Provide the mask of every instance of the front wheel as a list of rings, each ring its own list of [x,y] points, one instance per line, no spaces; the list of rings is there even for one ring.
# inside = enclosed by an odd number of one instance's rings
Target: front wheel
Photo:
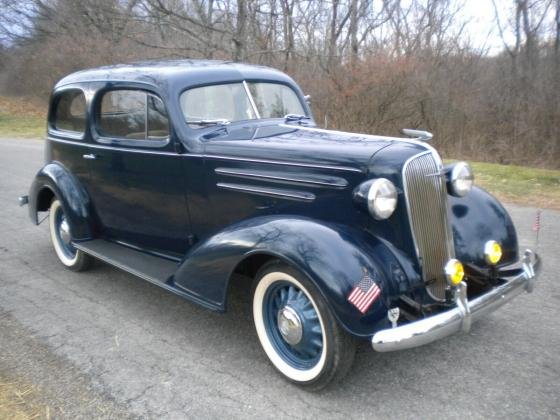
[[[84,271],[89,268],[93,260],[92,257],[77,249],[72,245],[70,227],[59,200],[55,198],[50,205],[49,222],[51,240],[57,256],[60,262],[67,268],[74,271]]]
[[[287,379],[301,386],[315,390],[323,388],[332,382],[340,379],[347,373],[353,361],[355,350],[354,340],[340,328],[324,299],[314,285],[303,275],[286,264],[279,262],[273,262],[265,265],[256,276],[253,291],[253,317],[260,343],[271,362]]]

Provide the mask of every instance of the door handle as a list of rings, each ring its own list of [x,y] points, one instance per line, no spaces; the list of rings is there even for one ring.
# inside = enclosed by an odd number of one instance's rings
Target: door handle
[[[93,160],[97,159],[98,157],[97,155],[93,154],[84,154],[83,157],[84,159]]]

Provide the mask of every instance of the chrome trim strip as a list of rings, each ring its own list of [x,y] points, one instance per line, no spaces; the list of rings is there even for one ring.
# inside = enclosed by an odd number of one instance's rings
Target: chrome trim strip
[[[278,175],[273,173],[261,171],[262,172],[236,169],[232,168],[216,168],[214,173],[221,175],[245,178],[261,179],[265,180],[290,182],[317,186],[321,186],[344,189],[350,184],[343,178],[332,177],[332,183],[327,180],[324,181],[308,178],[314,175],[308,174],[295,174],[294,176]]]
[[[217,159],[234,161],[281,165],[308,168],[335,170],[357,173],[365,173],[361,169],[349,167],[314,164],[299,162],[280,161],[274,160],[251,158],[226,156],[224,155],[202,154],[198,153],[185,153],[181,154],[172,152],[162,152],[151,149],[150,150],[127,148],[108,146],[103,146],[98,144],[94,144],[47,137],[47,140],[51,141],[88,147],[99,149],[125,151],[134,153],[157,154],[191,158],[194,157],[209,159]]]
[[[282,161],[263,159],[252,158],[236,157],[217,155],[207,154],[201,156],[211,159],[218,159],[234,161],[238,161],[256,163],[273,164],[289,166],[309,168],[325,169],[351,172],[358,173],[365,173],[361,169],[349,167],[314,164],[299,162]]]
[[[411,232],[416,253],[417,256],[421,256],[420,255],[418,244],[415,233],[413,228],[413,224],[411,216],[411,210],[407,192],[408,187],[405,174],[408,166],[411,161],[422,156],[431,153],[427,151],[415,155],[407,159],[402,167],[401,176],[403,184],[403,187],[407,212],[407,216]]]
[[[268,196],[292,200],[311,202],[315,200],[315,195],[311,193],[279,189],[238,184],[222,183],[218,183],[217,187],[224,189],[252,194]]]
[[[528,249],[523,258],[522,273],[508,279],[507,282],[478,297],[471,301],[466,299],[466,284],[459,288],[460,298],[456,307],[445,312],[397,327],[379,331],[373,335],[371,342],[374,350],[380,352],[387,352],[412,348],[427,344],[461,331],[468,332],[472,322],[482,318],[489,313],[497,309],[524,291],[532,292],[534,282],[540,271],[540,260]]]
[[[409,187],[407,180],[407,175],[408,166],[415,160],[427,155],[432,157],[437,168],[441,172],[443,167],[443,163],[439,155],[435,149],[431,148],[425,152],[419,153],[407,159],[404,164],[401,173],[408,220],[410,227],[416,254],[419,258],[419,262],[422,269],[422,274],[425,281],[425,268],[422,260],[429,256],[422,255],[419,244],[418,239],[416,235],[415,228],[410,200]],[[445,191],[445,200],[442,196],[438,201],[442,212],[441,217],[443,218],[444,228],[445,243],[447,254],[447,259],[453,258],[455,255],[454,243],[450,221],[448,216],[449,212],[449,204],[447,198],[447,194]],[[428,285],[426,289],[429,295],[434,299],[440,301],[444,301],[446,297],[440,296],[435,296]],[[443,270],[443,266],[440,268]]]

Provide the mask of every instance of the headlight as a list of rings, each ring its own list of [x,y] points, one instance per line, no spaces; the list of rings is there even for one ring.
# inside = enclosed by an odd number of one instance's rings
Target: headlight
[[[485,259],[489,264],[493,265],[497,264],[500,260],[502,256],[502,249],[500,244],[494,240],[490,240],[485,243],[484,250]]]
[[[464,276],[464,268],[461,262],[456,259],[450,259],[445,266],[444,270],[447,280],[450,285],[455,286],[459,284],[462,280]]]
[[[392,182],[384,178],[374,179],[372,182],[367,195],[368,210],[373,217],[378,220],[383,220],[389,218],[395,210],[397,203],[397,190]]]
[[[469,164],[465,162],[459,162],[454,164],[451,170],[449,181],[449,191],[452,195],[456,196],[461,197],[465,196],[472,188],[474,179],[474,175],[471,168]]]

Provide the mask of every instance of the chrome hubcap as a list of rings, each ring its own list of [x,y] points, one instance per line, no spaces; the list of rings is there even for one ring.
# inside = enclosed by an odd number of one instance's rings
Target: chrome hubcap
[[[278,311],[277,321],[279,330],[283,339],[290,345],[294,345],[298,344],[301,340],[303,335],[303,329],[301,320],[295,310],[289,306],[285,306]]]
[[[71,240],[70,231],[69,226],[65,218],[63,217],[59,227],[59,232],[61,240],[66,244],[70,244]]]

